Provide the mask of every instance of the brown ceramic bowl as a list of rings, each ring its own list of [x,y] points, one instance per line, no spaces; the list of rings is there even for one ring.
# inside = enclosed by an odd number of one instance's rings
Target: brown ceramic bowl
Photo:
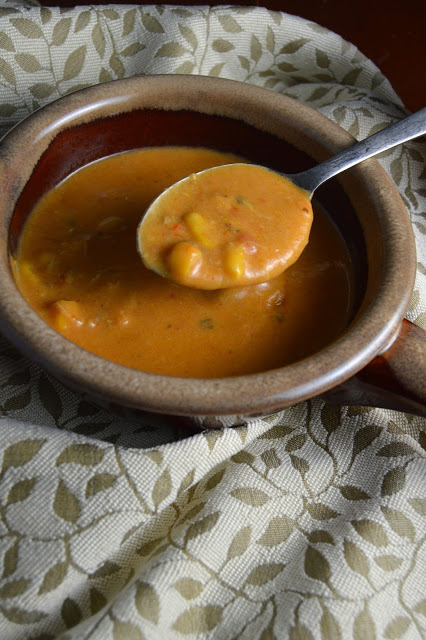
[[[107,83],[69,95],[38,111],[12,130],[0,143],[0,330],[27,356],[33,359],[68,386],[109,409],[191,417],[267,414],[320,394],[338,403],[372,404],[425,415],[425,332],[403,320],[412,292],[415,273],[415,247],[408,215],[393,183],[375,160],[368,160],[320,188],[317,196],[342,232],[356,268],[356,308],[350,325],[338,339],[317,354],[294,364],[260,374],[220,379],[188,379],[150,374],[118,365],[85,351],[51,329],[30,308],[16,288],[9,266],[9,255],[15,252],[23,225],[34,204],[49,189],[84,164],[116,152],[139,147],[165,145],[201,145],[236,153],[284,172],[296,172],[319,162],[354,142],[348,133],[315,111],[277,93],[233,81],[193,76],[154,76]]]

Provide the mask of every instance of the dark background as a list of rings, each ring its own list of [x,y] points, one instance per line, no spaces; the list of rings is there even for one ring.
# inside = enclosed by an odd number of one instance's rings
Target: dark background
[[[379,67],[382,72],[390,81],[393,87],[410,111],[415,111],[426,105],[426,0],[258,0],[238,0],[233,2],[222,0],[213,3],[206,0],[193,1],[189,0],[172,0],[166,4],[183,5],[225,5],[262,6],[300,16],[313,21],[337,33],[354,44]],[[47,6],[68,6],[94,4],[91,0],[42,0],[41,4]],[[132,0],[112,0],[116,4],[132,4]],[[156,4],[154,0],[145,2],[133,2],[133,4]],[[108,4],[107,0],[103,0],[100,4]]]

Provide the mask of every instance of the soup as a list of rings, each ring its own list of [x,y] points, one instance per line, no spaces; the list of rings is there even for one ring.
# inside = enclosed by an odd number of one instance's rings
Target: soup
[[[124,152],[95,162],[80,169],[50,191],[39,201],[26,222],[12,266],[18,287],[32,308],[51,326],[73,342],[100,356],[130,367],[150,372],[182,377],[226,377],[259,372],[289,364],[316,352],[334,340],[346,327],[351,316],[353,297],[353,273],[347,250],[338,232],[324,211],[316,207],[309,242],[298,261],[276,278],[260,284],[207,291],[189,288],[170,282],[143,266],[136,245],[136,231],[142,215],[152,200],[168,186],[192,172],[242,159],[228,154],[201,148],[161,147]]]
[[[146,266],[179,284],[207,290],[260,283],[277,276],[297,260],[308,242],[313,215],[309,194],[282,176],[261,166],[243,163],[232,163],[190,175],[167,190],[151,205],[138,230],[139,249]]]

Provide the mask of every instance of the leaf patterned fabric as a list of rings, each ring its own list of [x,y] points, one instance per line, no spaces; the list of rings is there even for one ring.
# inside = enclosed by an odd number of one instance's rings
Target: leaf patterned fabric
[[[203,432],[190,436],[170,421],[137,423],[106,413],[62,386],[0,338],[0,576],[0,639],[149,640],[182,638],[255,639],[323,639],[426,638],[426,422],[420,418],[387,410],[330,406],[317,398],[262,419],[240,420],[241,427],[228,429],[219,421],[205,421]],[[180,73],[220,76],[255,84],[286,94],[321,111],[360,139],[406,115],[402,103],[380,71],[353,46],[328,30],[300,18],[260,8],[97,5],[66,9],[39,7],[37,2],[0,1],[0,125],[2,133],[39,107],[76,89],[113,79],[145,74]],[[426,329],[425,167],[424,144],[415,140],[382,155],[380,161],[397,185],[409,211],[417,241],[418,274],[407,318]]]

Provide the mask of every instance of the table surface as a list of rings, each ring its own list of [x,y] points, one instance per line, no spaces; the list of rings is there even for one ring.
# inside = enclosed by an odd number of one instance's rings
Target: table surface
[[[426,20],[426,0],[359,0],[353,5],[342,0],[236,0],[232,1],[220,0],[216,2],[187,0],[175,0],[167,3],[176,5],[227,4],[250,6],[263,6],[275,10],[279,10],[311,20],[337,33],[354,44],[369,58],[375,63],[388,79],[409,110],[414,112],[426,105],[426,77],[424,71],[424,43]],[[92,4],[91,0],[43,0],[41,4],[48,6],[68,6]],[[131,4],[133,0],[112,0],[117,4]],[[148,0],[137,4],[156,4]]]

